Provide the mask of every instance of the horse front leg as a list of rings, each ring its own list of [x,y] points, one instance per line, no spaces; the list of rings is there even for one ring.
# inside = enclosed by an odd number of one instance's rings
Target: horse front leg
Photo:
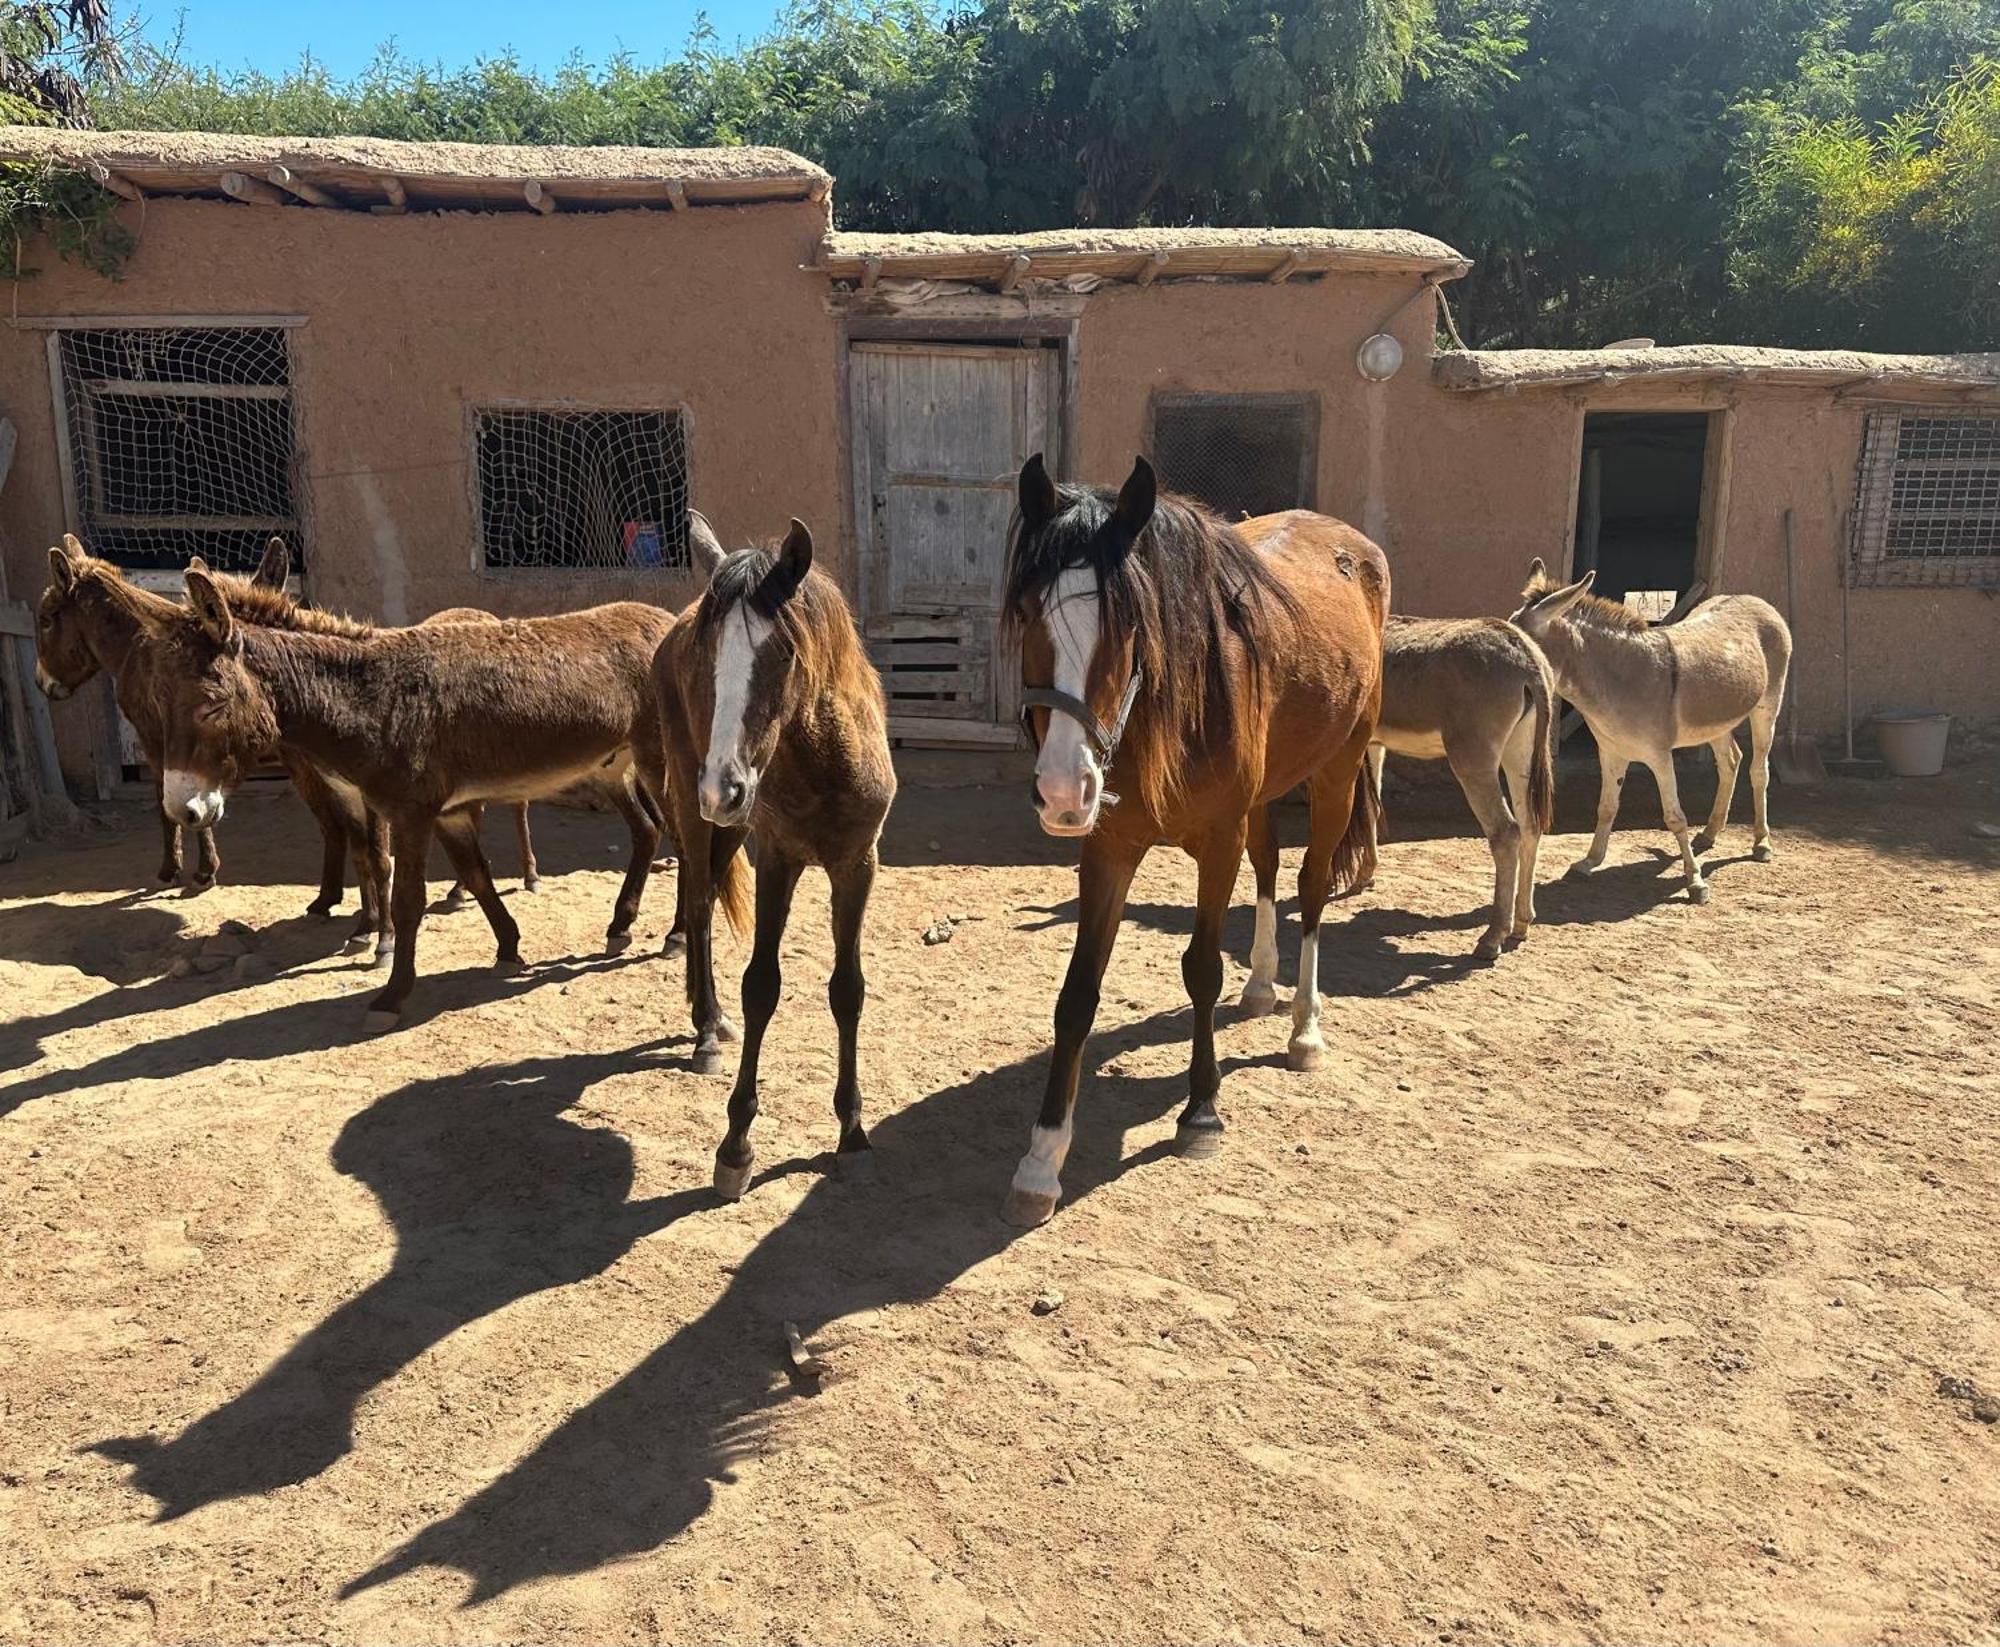
[[[1256,882],[1255,924],[1250,963],[1252,969],[1238,1001],[1247,1014],[1262,1015],[1277,1010],[1276,982],[1278,965],[1277,926],[1275,899],[1279,852],[1268,805],[1254,807],[1248,819],[1247,839]]]
[[[742,979],[743,1047],[738,1073],[728,1104],[729,1127],[715,1155],[714,1184],[717,1193],[727,1200],[738,1200],[746,1190],[754,1157],[748,1136],[758,1111],[757,1083],[762,1041],[781,994],[780,946],[802,865],[772,852],[761,853],[756,871],[756,906],[754,950]]]
[[[1197,845],[1198,887],[1194,929],[1182,960],[1182,973],[1194,1013],[1188,1101],[1177,1123],[1176,1148],[1185,1157],[1198,1160],[1215,1154],[1221,1146],[1223,1126],[1215,1104],[1222,1078],[1215,1052],[1214,1011],[1222,986],[1221,933],[1243,853],[1248,820],[1240,817],[1231,828],[1217,830]]]
[[[1318,985],[1320,920],[1338,874],[1345,872],[1357,881],[1372,872],[1374,849],[1372,807],[1364,804],[1360,786],[1371,781],[1366,769],[1366,741],[1357,748],[1351,746],[1312,777],[1309,787],[1310,832],[1299,880],[1301,939],[1297,981],[1292,1010],[1293,1028],[1287,1050],[1287,1064],[1294,1072],[1315,1070],[1324,1058]]]
[[[394,933],[391,975],[384,989],[370,1002],[364,1026],[373,1032],[395,1027],[413,983],[416,937],[424,915],[426,858],[436,821],[431,813],[411,812],[400,814],[390,822],[394,872],[391,911]]]
[[[703,821],[690,834],[682,867],[687,883],[686,908],[687,990],[697,1039],[692,1062],[696,1074],[720,1074],[723,1042],[736,1039],[737,1032],[724,1012],[715,987],[713,956],[713,916],[717,890],[726,875],[741,874],[741,866],[733,862],[747,832],[740,829],[718,829]]]
[[[1080,906],[1076,941],[1055,1010],[1055,1037],[1043,1103],[1031,1136],[1031,1147],[1018,1166],[1003,1208],[1003,1218],[1018,1227],[1031,1228],[1050,1219],[1061,1197],[1060,1176],[1071,1141],[1081,1057],[1099,1002],[1101,981],[1113,947],[1130,883],[1145,849],[1112,848],[1093,837],[1086,842],[1079,879]]]
[[[836,1022],[839,1052],[834,1106],[840,1129],[835,1163],[851,1176],[873,1166],[872,1148],[862,1122],[862,1097],[858,1074],[858,1030],[867,992],[861,956],[861,930],[877,867],[876,851],[872,846],[863,860],[831,876],[831,913],[836,962],[828,986],[829,1005]]]

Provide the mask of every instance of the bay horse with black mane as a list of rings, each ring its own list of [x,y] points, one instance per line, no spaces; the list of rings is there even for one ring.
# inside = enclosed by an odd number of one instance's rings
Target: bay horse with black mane
[[[701,1074],[720,1070],[722,1042],[736,1034],[719,1004],[713,976],[712,911],[717,899],[738,932],[749,917],[739,849],[752,834],[757,845],[753,952],[742,980],[742,1054],[728,1106],[729,1127],[716,1153],[714,1188],[729,1200],[742,1196],[750,1178],[760,1048],[781,992],[780,947],[797,883],[806,865],[822,866],[830,881],[835,960],[828,990],[839,1046],[834,1105],[840,1128],[835,1160],[850,1172],[869,1162],[857,1062],[858,1026],[866,995],[859,936],[877,868],[877,841],[895,792],[883,690],[838,586],[812,566],[812,535],[797,519],[777,550],[745,549],[722,558],[713,538],[696,533],[697,564],[712,572],[703,596],[683,613],[657,654],[654,669],[669,764],[668,794],[681,847],[681,887],[687,938],[687,989],[697,1036],[693,1067]]]
[[[1158,493],[1153,468],[1141,457],[1119,493],[1054,482],[1038,453],[1022,468],[1005,577],[1004,621],[1020,641],[1024,713],[1037,746],[1034,801],[1045,832],[1082,839],[1077,939],[1055,1011],[1055,1041],[1043,1105],[1003,1210],[1009,1222],[1032,1227],[1054,1214],[1071,1137],[1081,1057],[1134,872],[1157,840],[1178,843],[1199,865],[1196,916],[1182,971],[1194,1012],[1188,1100],[1177,1125],[1177,1148],[1193,1158],[1214,1153],[1222,1136],[1212,1015],[1222,986],[1221,929],[1247,841],[1256,868],[1260,910],[1273,909],[1278,855],[1267,806],[1303,781],[1308,787],[1312,827],[1298,885],[1303,928],[1288,1063],[1310,1069],[1324,1056],[1317,986],[1318,925],[1329,894],[1372,873],[1376,802],[1364,765],[1381,707],[1382,634],[1391,588],[1385,556],[1344,522],[1298,510],[1227,524],[1191,500]],[[1254,972],[1245,1000],[1260,1006],[1260,977]]]

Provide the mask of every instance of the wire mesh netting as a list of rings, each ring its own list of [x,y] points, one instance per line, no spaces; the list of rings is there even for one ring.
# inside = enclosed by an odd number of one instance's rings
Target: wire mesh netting
[[[684,426],[678,413],[663,411],[545,410],[508,409],[480,411],[477,420],[478,485],[484,562],[488,567],[593,569],[670,568],[688,566],[688,477]]]
[[[1864,447],[1857,504],[1854,559],[1857,583],[1933,585],[2000,583],[2000,416],[1875,413],[1870,416]]]
[[[1152,407],[1151,457],[1163,488],[1199,499],[1229,521],[1313,504],[1317,446],[1317,402],[1313,396],[1280,394],[1179,394],[1155,396]]]
[[[295,486],[295,449],[287,336],[283,328],[150,327],[77,329],[59,334],[62,380],[80,531],[90,549],[131,568],[179,569],[197,554],[222,570],[251,571],[271,535],[282,535],[302,554]]]

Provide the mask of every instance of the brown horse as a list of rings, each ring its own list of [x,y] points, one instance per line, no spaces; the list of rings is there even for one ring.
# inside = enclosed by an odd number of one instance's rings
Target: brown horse
[[[836,1160],[851,1169],[869,1160],[857,1066],[858,1027],[865,994],[859,935],[877,865],[877,840],[895,792],[882,689],[838,586],[811,566],[812,539],[796,519],[779,550],[743,550],[720,560],[700,601],[683,613],[659,652],[654,669],[670,765],[668,789],[682,849],[681,881],[687,930],[688,992],[697,1034],[695,1069],[704,1074],[720,1070],[721,1042],[734,1034],[719,1006],[713,978],[712,909],[718,896],[733,927],[740,931],[747,915],[738,848],[753,833],[757,843],[754,947],[742,984],[744,1023],[741,1063],[728,1106],[729,1128],[716,1153],[714,1187],[729,1200],[741,1197],[749,1181],[760,1050],[780,993],[780,945],[800,874],[810,863],[824,867],[830,882],[835,961],[828,992],[840,1044],[834,1107],[840,1126]]]
[[[163,736],[155,686],[146,668],[152,654],[136,645],[151,616],[176,610],[173,603],[129,583],[112,563],[88,555],[75,537],[66,534],[62,546],[50,549],[51,577],[37,613],[37,681],[51,699],[66,699],[102,670],[111,673],[120,711],[133,726],[154,774],[164,843],[159,879],[170,884],[181,876],[183,820],[168,815],[161,792],[164,776]],[[369,841],[367,820],[357,798],[343,793],[309,762],[280,751],[281,763],[321,829],[324,845],[320,888],[307,913],[329,915],[345,893],[345,859],[353,853],[363,909],[349,947],[358,946],[378,924],[373,882],[367,872]],[[290,560],[281,542],[274,539],[253,579],[220,578],[235,599],[250,601],[282,588]],[[221,866],[210,824],[186,821],[196,835],[196,871],[190,890],[198,892],[213,884]]]
[[[1188,1100],[1176,1133],[1181,1153],[1204,1157],[1221,1143],[1213,1016],[1223,979],[1219,936],[1247,839],[1262,901],[1273,898],[1278,854],[1266,807],[1300,782],[1308,784],[1312,829],[1298,883],[1303,931],[1289,1060],[1294,1069],[1314,1068],[1323,1055],[1317,986],[1319,919],[1330,892],[1372,871],[1375,803],[1364,762],[1381,708],[1381,634],[1389,602],[1389,570],[1380,550],[1345,523],[1299,510],[1228,525],[1189,500],[1157,494],[1154,472],[1141,457],[1119,493],[1053,482],[1038,453],[1022,468],[1005,578],[1005,619],[1020,639],[1024,710],[1038,749],[1034,800],[1045,832],[1082,838],[1077,939],[1055,1012],[1055,1042],[1042,1110],[1004,1208],[1008,1221],[1030,1227],[1053,1215],[1071,1137],[1080,1061],[1133,874],[1154,842],[1176,842],[1198,863],[1197,910],[1182,972],[1195,1011]]]
[[[282,741],[357,788],[389,825],[393,857],[393,968],[386,988],[370,1003],[369,1027],[393,1026],[414,981],[414,941],[424,913],[424,860],[435,833],[494,928],[500,968],[519,969],[518,928],[495,888],[467,809],[478,801],[519,802],[636,766],[636,784],[614,786],[633,834],[633,853],[607,936],[608,949],[625,947],[659,838],[657,816],[628,791],[661,794],[664,759],[650,666],[673,615],[640,603],[618,603],[547,618],[380,630],[344,620],[345,633],[291,632],[238,622],[224,588],[203,569],[187,574],[188,608],[162,627],[156,645],[166,748],[166,804],[213,820],[248,757]]]

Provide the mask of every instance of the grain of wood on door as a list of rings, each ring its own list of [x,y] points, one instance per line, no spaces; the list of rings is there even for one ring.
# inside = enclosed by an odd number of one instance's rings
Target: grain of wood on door
[[[1019,468],[1037,450],[1059,463],[1060,357],[1054,348],[980,344],[858,342],[853,344],[849,373],[863,606],[871,653],[882,670],[894,720],[921,718],[944,740],[995,741],[975,729],[1010,729],[1019,703],[1014,660],[996,655],[995,634],[1006,540]]]

